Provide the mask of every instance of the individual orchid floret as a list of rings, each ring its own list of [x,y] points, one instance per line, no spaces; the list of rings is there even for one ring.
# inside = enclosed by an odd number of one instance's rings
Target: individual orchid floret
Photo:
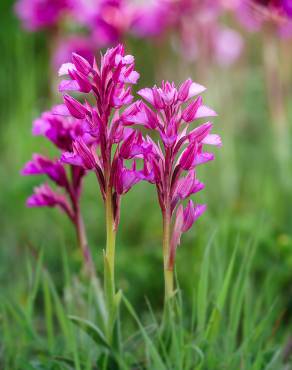
[[[73,140],[72,149],[62,154],[61,158],[62,162],[95,172],[104,202],[106,213],[107,245],[104,257],[105,271],[105,291],[108,308],[111,313],[107,319],[107,336],[110,341],[115,318],[113,312],[113,303],[115,299],[114,267],[115,261],[115,239],[120,217],[120,208],[121,196],[129,191],[135,184],[151,175],[146,168],[138,170],[137,163],[152,147],[143,138],[141,134],[124,125],[123,117],[128,110],[127,106],[133,101],[131,86],[137,82],[139,75],[135,70],[134,57],[130,55],[125,55],[124,48],[121,44],[111,49],[101,56],[100,63],[95,60],[91,63],[80,55],[73,53],[71,61],[61,66],[59,75],[67,77],[61,81],[59,89],[64,95],[64,106],[58,110],[65,112],[67,110],[71,116],[81,121],[84,133],[95,138],[94,142],[77,137]],[[79,93],[76,97],[71,96],[71,92]]]
[[[210,121],[191,129],[192,122],[197,120],[216,116],[216,112],[204,104],[201,96],[195,97],[206,89],[202,86],[188,79],[178,89],[173,83],[163,82],[161,87],[145,88],[137,92],[146,102],[141,101],[135,103],[126,110],[122,116],[125,126],[130,125],[142,124],[146,128],[157,132],[160,138],[159,142],[155,142],[147,136],[147,143],[151,146],[151,150],[147,149],[145,153],[145,166],[152,175],[147,177],[150,182],[155,183],[163,218],[163,244],[166,298],[172,297],[173,291],[173,272],[176,250],[181,238],[181,234],[189,230],[195,221],[205,210],[205,205],[194,204],[191,199],[185,209],[182,202],[205,187],[197,178],[196,171],[198,166],[214,159],[214,154],[204,150],[206,145],[221,146],[221,137],[211,133],[213,125]]]
[[[82,186],[82,181],[86,172],[84,168],[73,165],[70,166],[70,177],[68,174],[64,164],[59,159],[53,160],[39,154],[34,154],[31,161],[27,162],[21,172],[22,175],[45,175],[61,190],[55,191],[46,184],[36,187],[34,193],[27,201],[28,207],[57,207],[66,213],[75,228],[79,244],[83,255],[86,272],[90,274],[94,274],[94,268],[86,238],[85,231],[79,205]],[[82,128],[82,121],[74,119],[76,118],[57,115],[52,112],[56,111],[60,112],[60,107],[54,107],[52,111],[43,113],[40,118],[36,119],[33,123],[33,134],[43,136],[53,143],[56,148],[62,153],[69,151],[74,150],[75,138],[85,141],[91,145],[95,139],[85,132]],[[68,110],[63,110],[64,113],[69,114]]]
[[[33,159],[26,164],[21,173],[23,175],[46,175],[54,182],[61,187],[68,187],[68,181],[67,177],[66,172],[63,166],[58,160],[54,161],[48,158],[38,154],[34,154]]]
[[[59,207],[63,211],[71,218],[73,219],[73,212],[65,196],[54,191],[53,192],[52,188],[46,183],[34,188],[34,193],[27,200],[27,207]]]

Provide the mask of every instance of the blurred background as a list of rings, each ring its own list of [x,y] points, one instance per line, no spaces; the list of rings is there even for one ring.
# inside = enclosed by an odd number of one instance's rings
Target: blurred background
[[[26,300],[29,287],[28,260],[33,261],[42,250],[44,264],[61,292],[64,258],[69,259],[71,270],[78,276],[82,261],[76,244],[74,231],[66,218],[56,209],[26,209],[25,200],[42,180],[37,177],[20,177],[20,170],[35,151],[56,156],[54,148],[42,138],[31,136],[32,121],[55,103],[62,102],[57,90],[57,72],[60,65],[69,60],[72,50],[87,56],[123,40],[127,52],[136,57],[136,69],[142,75],[135,90],[168,80],[180,83],[189,77],[208,88],[204,96],[205,103],[217,111],[214,131],[222,136],[224,146],[216,151],[216,160],[198,171],[199,178],[207,186],[196,200],[207,203],[208,211],[183,238],[177,256],[177,273],[183,293],[190,296],[195,282],[198,278],[203,253],[212,235],[216,244],[211,258],[215,265],[227,262],[237,244],[239,248],[238,264],[250,243],[255,242],[257,246],[249,279],[250,290],[260,297],[264,307],[276,304],[275,329],[278,340],[284,346],[292,332],[292,148],[291,144],[292,96],[292,49],[291,2],[235,1],[112,1],[53,1],[19,0],[17,6],[13,0],[0,0],[0,39],[1,47],[0,90],[1,154],[0,177],[1,194],[0,199],[0,272],[1,296],[21,305]],[[122,205],[121,223],[117,245],[117,270],[119,285],[141,314],[146,310],[144,296],[148,297],[155,310],[161,308],[163,285],[161,267],[161,218],[153,186],[142,182],[125,196]],[[103,209],[95,178],[92,173],[86,179],[82,208],[89,238],[89,243],[99,274],[102,270],[102,252],[105,240]]]

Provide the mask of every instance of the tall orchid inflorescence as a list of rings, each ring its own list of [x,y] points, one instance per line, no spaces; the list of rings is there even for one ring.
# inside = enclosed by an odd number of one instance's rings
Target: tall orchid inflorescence
[[[71,165],[68,174],[63,164],[57,159],[50,159],[40,154],[34,154],[31,161],[26,164],[21,173],[24,175],[45,175],[60,188],[63,192],[53,190],[47,183],[35,188],[34,194],[28,198],[27,203],[28,207],[57,207],[65,212],[75,227],[79,245],[81,249],[84,261],[84,265],[86,272],[93,276],[94,272],[94,267],[88,245],[83,221],[80,209],[80,198],[82,187],[82,182],[85,174],[85,170]],[[35,120],[33,126],[33,135],[42,135],[52,142],[60,152],[71,150],[73,142],[76,137],[82,137],[89,142],[92,138],[83,131],[81,121],[71,117],[66,117],[57,116],[52,112],[58,107],[54,107],[52,111],[43,113],[41,117]]]
[[[165,82],[161,87],[145,88],[139,91],[139,95],[149,104],[140,101],[133,104],[128,114],[124,116],[125,125],[142,124],[148,129],[156,131],[161,139],[156,143],[148,136],[147,141],[151,146],[151,150],[145,154],[145,166],[153,175],[148,180],[156,185],[158,197],[163,219],[163,243],[165,290],[166,299],[172,298],[174,292],[173,285],[173,273],[176,250],[180,242],[181,235],[190,229],[194,222],[205,210],[205,205],[195,204],[190,199],[184,208],[183,201],[187,199],[193,194],[203,189],[204,185],[196,177],[196,167],[213,159],[213,154],[202,150],[205,145],[221,146],[221,140],[219,136],[211,133],[212,123],[207,122],[189,131],[191,123],[200,118],[216,116],[215,112],[203,104],[201,95],[194,100],[192,98],[206,90],[203,86],[195,83],[188,79],[177,89],[173,83]]]
[[[190,229],[195,221],[205,210],[206,206],[194,203],[189,197],[205,187],[197,178],[196,167],[213,159],[213,154],[203,150],[204,145],[221,146],[220,136],[211,133],[212,123],[206,122],[195,128],[189,128],[193,121],[217,115],[214,111],[203,104],[201,96],[194,98],[206,89],[188,79],[177,89],[173,83],[163,82],[161,87],[145,88],[139,91],[139,95],[144,99],[134,102],[130,87],[137,82],[139,75],[135,70],[133,56],[125,55],[123,46],[119,45],[101,56],[100,64],[94,58],[92,63],[77,54],[72,53],[72,62],[63,64],[58,74],[68,77],[60,82],[59,90],[63,93],[64,104],[54,107],[53,111],[44,113],[34,124],[34,134],[42,134],[55,144],[61,152],[60,160],[53,161],[40,155],[34,155],[33,160],[24,167],[23,174],[45,174],[59,186],[64,189],[65,194],[56,193],[46,185],[36,189],[36,193],[28,200],[28,206],[57,206],[65,211],[76,227],[77,232],[83,252],[85,252],[84,229],[80,213],[79,199],[82,179],[87,172],[95,172],[105,209],[107,241],[104,253],[104,289],[107,316],[105,322],[105,331],[109,345],[113,343],[113,335],[121,293],[116,293],[115,282],[115,242],[120,216],[121,197],[140,181],[144,180],[156,185],[157,192],[163,220],[163,244],[165,291],[166,303],[174,294],[173,273],[177,248],[182,234]],[[159,138],[156,143],[149,135],[145,139],[135,125],[142,125],[147,129],[158,133]],[[68,91],[79,95],[79,100],[68,94]],[[88,251],[84,254],[86,261],[89,256]],[[138,163],[142,160],[142,166],[138,170]],[[187,205],[182,204],[188,199]]]
[[[81,103],[70,95],[64,94],[64,104],[63,111],[77,119],[82,120],[84,130],[96,140],[87,143],[82,136],[76,138],[73,142],[73,150],[63,153],[61,160],[65,163],[95,172],[105,206],[107,239],[106,248],[104,255],[104,268],[105,294],[108,311],[107,335],[110,341],[115,319],[118,296],[115,292],[114,266],[115,262],[115,241],[120,215],[120,200],[122,195],[129,191],[132,186],[141,180],[149,178],[146,170],[137,170],[136,165],[137,160],[149,151],[150,146],[142,137],[141,133],[124,126],[120,111],[132,102],[131,85],[137,82],[139,75],[134,69],[134,57],[130,55],[125,55],[123,46],[119,45],[109,50],[101,58],[100,67],[94,59],[93,65],[77,54],[73,54],[71,63],[64,64],[60,70],[60,75],[66,75],[70,78],[61,81],[59,88],[61,92],[68,91],[80,92],[88,98]],[[130,168],[126,166],[126,160],[131,160]]]

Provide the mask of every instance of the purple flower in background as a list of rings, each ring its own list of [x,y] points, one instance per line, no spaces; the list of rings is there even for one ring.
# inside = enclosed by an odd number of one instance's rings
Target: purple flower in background
[[[69,112],[67,108],[62,105],[58,106],[54,106],[52,110],[47,112],[42,113],[41,117],[34,120],[33,125],[32,133],[37,136],[40,135],[44,136],[54,144],[59,150],[64,151],[70,151],[72,148],[72,143],[74,139],[81,136],[90,141],[94,139],[84,131],[83,122],[75,118],[69,116]]]
[[[282,0],[282,6],[284,11],[288,17],[292,18],[292,4],[291,0]]]
[[[68,177],[63,164],[58,160],[52,160],[39,154],[34,154],[32,160],[28,162],[22,170],[22,175],[45,175],[59,187],[63,188],[68,197],[68,202],[71,201],[72,211],[76,206],[76,202],[78,202],[81,189],[81,182],[85,172],[83,169],[77,171],[74,167],[71,170],[71,178]],[[72,150],[73,142],[74,138],[82,136],[85,137],[90,136],[82,131],[81,122],[71,117],[60,116],[53,113],[55,110],[59,112],[59,106],[54,106],[52,111],[44,112],[41,116],[33,122],[33,135],[43,135],[55,145],[61,152],[69,150]],[[70,218],[74,211],[68,213]],[[73,217],[72,222],[76,221]]]
[[[57,207],[65,212],[75,227],[79,244],[83,254],[86,271],[91,274],[94,274],[94,266],[92,261],[87,243],[83,222],[80,209],[80,198],[82,187],[82,181],[86,172],[82,167],[70,166],[70,176],[67,172],[64,165],[59,159],[53,160],[39,154],[34,154],[31,161],[27,162],[21,172],[22,175],[44,175],[54,183],[59,189],[54,191],[48,184],[44,184],[34,189],[34,194],[27,199],[27,207]],[[96,140],[84,131],[82,127],[82,121],[76,119],[68,116],[69,112],[64,107],[56,106],[49,112],[44,112],[41,117],[35,120],[33,124],[33,134],[43,136],[53,143],[60,152],[71,151],[73,147],[75,138],[83,138],[87,143],[91,143]],[[63,116],[55,114],[60,113],[64,114]]]
[[[181,202],[203,189],[204,185],[198,181],[196,174],[197,166],[213,159],[213,154],[203,150],[206,145],[221,146],[221,138],[215,134],[211,134],[212,126],[211,122],[204,123],[193,129],[189,128],[192,122],[198,119],[216,116],[215,112],[210,108],[204,105],[201,96],[195,97],[206,89],[188,79],[177,89],[173,83],[163,82],[161,87],[145,88],[138,92],[147,104],[141,101],[133,104],[122,116],[125,125],[143,124],[147,129],[155,130],[161,139],[157,143],[148,137],[147,142],[152,147],[145,152],[145,166],[151,175],[147,176],[149,181],[155,183],[163,218],[164,232],[164,243],[163,247],[166,290],[166,296],[171,296],[173,292],[173,281],[172,274],[177,246],[179,245],[181,234],[189,230],[195,221],[205,211],[205,205],[194,204],[191,199],[184,209]]]
[[[68,4],[68,0],[18,0],[16,4],[15,9],[17,15],[21,20],[25,29],[32,31],[35,31],[45,27],[53,26],[58,22],[60,17],[63,13],[63,11],[67,8]]]
[[[46,183],[34,188],[34,194],[30,196],[27,200],[27,207],[58,207],[67,214],[68,214],[70,218],[74,218],[73,213],[67,200],[65,196],[61,194],[59,194],[55,191],[53,191],[49,185]]]
[[[80,55],[92,64],[93,62],[94,55],[96,51],[97,47],[91,38],[82,36],[74,35],[76,36],[71,36],[59,39],[56,46],[52,59],[52,64],[55,70],[58,70],[62,64],[66,62],[70,59],[73,52],[74,52]]]
[[[287,38],[292,36],[292,6],[290,0],[269,0],[265,1],[255,0],[250,0],[246,1],[240,0],[235,8],[235,10],[237,17],[242,24],[250,31],[257,31],[266,23],[272,25],[281,37]]]
[[[52,160],[48,158],[38,154],[34,154],[32,160],[28,162],[23,169],[21,173],[23,175],[46,175],[54,182],[61,187],[67,188],[69,184],[67,179],[66,172],[62,164],[57,160]]]
[[[150,0],[143,3],[132,5],[132,12],[131,31],[135,36],[142,37],[153,37],[160,36],[173,23],[174,17],[172,10],[171,2],[155,0]]]
[[[200,58],[204,59],[209,63],[213,58],[219,65],[228,66],[235,62],[239,57],[243,49],[243,40],[239,33],[229,28],[222,26],[220,22],[220,16],[227,5],[219,1],[209,0],[182,0],[173,3],[177,10],[175,13],[177,15],[174,27],[176,28],[178,37],[178,48],[187,60],[191,62]]]
[[[125,0],[92,0],[88,1],[84,0],[71,0],[71,12],[76,21],[89,29],[92,41],[96,48],[101,48],[107,46],[112,46],[120,42],[124,35],[128,31],[132,17],[129,5],[129,1]]]
[[[214,55],[218,64],[222,66],[228,66],[236,62],[239,58],[242,52],[244,44],[243,40],[239,33],[229,28],[225,27],[220,27],[214,36]]]

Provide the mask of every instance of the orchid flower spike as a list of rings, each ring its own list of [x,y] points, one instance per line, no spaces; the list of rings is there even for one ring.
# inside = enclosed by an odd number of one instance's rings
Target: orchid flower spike
[[[105,207],[106,215],[107,243],[104,257],[105,271],[105,285],[106,299],[109,312],[113,312],[112,306],[115,299],[114,267],[115,263],[115,239],[120,217],[120,204],[122,195],[129,191],[135,184],[144,179],[148,179],[148,174],[145,168],[138,170],[136,163],[151,150],[151,146],[143,139],[142,135],[131,128],[125,126],[122,119],[123,111],[134,100],[131,91],[131,86],[137,82],[139,75],[135,70],[134,57],[130,55],[125,55],[124,48],[121,44],[116,47],[108,50],[101,57],[99,64],[96,59],[91,63],[80,55],[73,53],[71,62],[63,64],[60,69],[59,74],[68,77],[60,82],[59,90],[64,94],[64,104],[62,110],[82,122],[83,131],[95,140],[87,141],[82,137],[76,137],[73,141],[72,150],[63,153],[60,161],[74,166],[78,166],[86,170],[93,171],[96,175]],[[107,330],[108,339],[111,340],[114,317],[108,317]],[[69,93],[73,91],[82,94],[79,101]]]
[[[70,177],[68,174],[63,163],[58,159],[51,159],[39,154],[33,154],[31,161],[27,162],[21,172],[22,175],[44,175],[57,186],[58,190],[54,190],[46,183],[34,189],[34,194],[27,199],[27,207],[57,207],[67,215],[75,228],[78,241],[84,260],[84,267],[86,272],[91,275],[94,275],[94,267],[87,241],[81,213],[80,208],[80,198],[83,179],[86,173],[85,169],[80,167],[70,166]],[[36,119],[33,124],[33,135],[42,135],[52,143],[62,153],[66,151],[72,150],[74,139],[81,136],[86,142],[91,142],[92,138],[82,129],[82,121],[69,117],[59,115],[60,111],[60,106],[55,106],[51,111],[43,113],[40,118]]]
[[[168,298],[173,295],[173,272],[176,250],[179,244],[182,233],[188,231],[196,220],[206,209],[205,205],[195,204],[190,199],[185,209],[182,202],[203,189],[204,185],[198,180],[196,172],[198,165],[214,160],[214,154],[204,150],[206,145],[221,146],[221,138],[216,134],[211,134],[213,124],[208,121],[194,128],[190,128],[193,122],[197,120],[216,116],[216,112],[204,104],[200,94],[205,91],[204,87],[188,79],[177,89],[174,83],[163,82],[161,87],[145,88],[137,92],[144,100],[136,102],[126,110],[122,116],[125,126],[142,125],[149,130],[158,132],[160,140],[155,143],[149,136],[146,141],[152,148],[145,153],[145,166],[148,172],[148,180],[156,185],[158,197],[163,219],[163,244],[165,279],[165,291]]]

